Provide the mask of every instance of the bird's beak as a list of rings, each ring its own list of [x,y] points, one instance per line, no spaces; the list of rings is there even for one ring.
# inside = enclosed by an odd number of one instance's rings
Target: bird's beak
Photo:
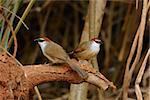
[[[101,39],[100,44],[104,44],[104,43]]]

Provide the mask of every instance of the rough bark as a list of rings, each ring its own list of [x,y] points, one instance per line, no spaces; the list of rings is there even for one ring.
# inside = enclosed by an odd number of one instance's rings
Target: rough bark
[[[79,84],[77,83],[87,82],[96,86],[104,89],[104,90],[108,88],[108,86],[115,88],[115,86],[105,78],[102,74],[98,72],[93,68],[91,66],[88,62],[84,61],[85,62],[79,62],[73,59],[71,60],[74,61],[76,63],[80,64],[81,69],[86,71],[88,74],[88,78],[84,80],[66,64],[58,66],[52,66],[47,64],[43,65],[30,65],[22,66],[18,65],[15,59],[16,58],[10,57],[5,53],[0,53],[0,99],[13,99],[15,100],[19,98],[21,99],[21,98],[26,100],[29,99],[29,90],[30,92],[33,88],[35,86],[42,83],[52,81],[66,81],[70,83]]]

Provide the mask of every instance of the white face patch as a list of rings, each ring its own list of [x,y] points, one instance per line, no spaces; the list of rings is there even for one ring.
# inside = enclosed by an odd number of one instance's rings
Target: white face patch
[[[97,52],[98,53],[100,49],[100,44],[95,42],[96,41],[92,41],[91,47],[90,48],[93,52]]]
[[[47,41],[42,41],[44,42],[38,42],[38,44],[39,44],[42,51],[44,54],[44,50],[48,43]]]

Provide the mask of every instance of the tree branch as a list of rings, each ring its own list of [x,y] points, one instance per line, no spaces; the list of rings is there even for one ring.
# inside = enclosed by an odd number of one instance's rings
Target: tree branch
[[[88,62],[85,61],[84,63],[77,62],[77,61],[73,59],[73,61],[80,64],[81,69],[86,71],[88,74],[88,78],[84,80],[75,72],[66,64],[59,66],[51,66],[46,64],[44,65],[28,65],[23,67],[23,69],[25,73],[25,75],[31,87],[29,88],[31,88],[36,85],[42,83],[50,81],[66,81],[70,83],[73,83],[78,84],[83,82],[87,82],[96,86],[105,90],[110,86],[110,87],[115,88],[115,86],[109,81],[100,73],[98,72],[93,68],[91,66]]]
[[[8,56],[5,52],[1,52],[0,55],[0,98],[1,99],[5,98],[10,99],[17,99],[22,97],[23,98],[29,98],[29,91],[33,89],[33,87],[37,85],[45,82],[54,81],[66,81],[72,83],[79,84],[77,83],[87,82],[92,84],[96,86],[105,90],[110,86],[110,87],[115,88],[115,86],[109,81],[100,73],[95,70],[87,61],[79,61],[79,62],[74,59],[71,59],[73,62],[78,64],[80,68],[88,73],[88,78],[84,80],[74,71],[68,66],[70,65],[65,64],[57,66],[52,66],[47,64],[41,65],[31,65],[21,66],[18,64],[17,63],[15,58],[13,57]]]

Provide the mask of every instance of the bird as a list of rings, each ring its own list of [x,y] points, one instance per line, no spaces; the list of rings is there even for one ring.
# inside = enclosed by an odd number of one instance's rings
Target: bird
[[[79,60],[89,60],[98,54],[100,50],[100,46],[102,43],[102,41],[101,40],[97,38],[94,38],[88,41],[85,41],[80,44],[70,53],[68,53],[72,56],[71,57],[77,58]]]
[[[43,54],[46,58],[52,62],[52,64],[58,64],[67,63],[71,68],[72,69],[76,72],[78,73],[78,75],[84,79],[86,79],[88,77],[87,73],[83,70],[76,64],[72,62],[69,56],[63,48],[63,47],[49,39],[50,38],[44,37],[40,37],[36,39],[33,41],[37,41],[40,47]]]

